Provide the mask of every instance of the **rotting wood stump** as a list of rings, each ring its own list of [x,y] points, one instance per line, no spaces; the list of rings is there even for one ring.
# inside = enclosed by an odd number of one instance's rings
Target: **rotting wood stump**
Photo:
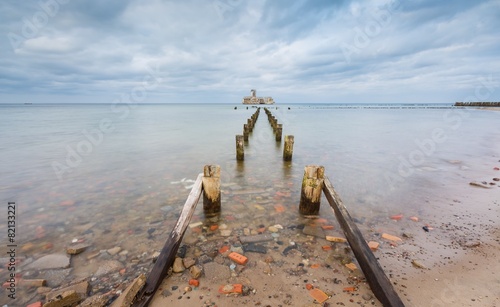
[[[307,215],[315,215],[319,214],[321,197],[323,186],[324,170],[324,166],[311,165],[307,165],[304,170],[304,176],[302,181],[301,196],[300,200],[299,209],[300,214]]]

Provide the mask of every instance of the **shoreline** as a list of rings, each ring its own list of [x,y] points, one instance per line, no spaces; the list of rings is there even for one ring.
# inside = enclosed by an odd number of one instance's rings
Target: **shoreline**
[[[392,220],[388,217],[373,217],[373,223],[363,223],[361,230],[366,239],[380,242],[380,248],[374,253],[406,306],[479,306],[500,306],[500,280],[495,274],[500,268],[500,204],[498,200],[500,187],[497,183],[489,189],[473,186],[464,177],[458,185],[444,189],[438,198],[427,200],[426,208],[418,222],[411,221],[407,215],[401,220]],[[174,274],[164,282],[150,306],[201,306],[231,306],[243,304],[269,306],[285,305],[298,306],[319,306],[309,296],[305,284],[310,283],[331,296],[326,302],[330,304],[344,304],[355,303],[360,305],[381,306],[380,302],[374,298],[360,271],[356,270],[351,272],[335,262],[328,268],[327,255],[319,251],[308,263],[316,262],[321,264],[323,273],[316,271],[305,265],[306,272],[299,276],[292,275],[293,265],[303,261],[304,253],[285,257],[285,265],[277,266],[272,263],[266,265],[265,258],[253,253],[246,254],[253,262],[247,267],[241,267],[225,279],[211,273],[200,278],[201,288],[186,292],[182,290],[189,280],[189,273]],[[241,283],[254,287],[255,294],[234,297],[217,293],[218,286],[224,283]],[[298,243],[320,246],[326,243],[319,238],[308,236],[302,241],[296,237]],[[403,242],[390,242],[379,239],[382,232],[391,233],[401,238]],[[215,261],[223,265],[228,265],[222,257]],[[430,225],[428,233],[422,229],[422,225]],[[355,285],[353,293],[343,290]],[[286,293],[285,288],[292,289],[290,297]],[[341,249],[345,245],[336,245],[335,249]],[[500,173],[491,172],[497,177]],[[340,285],[336,284],[333,280],[338,280]]]

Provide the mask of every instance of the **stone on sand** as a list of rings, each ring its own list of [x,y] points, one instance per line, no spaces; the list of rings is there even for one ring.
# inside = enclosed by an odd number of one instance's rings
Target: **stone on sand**
[[[67,255],[63,254],[51,254],[42,257],[33,262],[26,266],[26,270],[34,269],[39,270],[60,269],[64,269],[70,267],[70,259]]]

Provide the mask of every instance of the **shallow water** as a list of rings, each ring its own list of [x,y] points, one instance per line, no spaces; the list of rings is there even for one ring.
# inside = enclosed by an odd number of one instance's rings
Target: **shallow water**
[[[388,206],[401,207],[400,199],[402,195],[409,204],[417,197],[412,193],[419,187],[448,184],[481,166],[481,159],[477,160],[478,165],[463,165],[461,161],[479,157],[488,157],[499,150],[499,113],[486,111],[447,109],[345,109],[325,106],[293,105],[289,111],[285,105],[271,110],[283,127],[283,135],[290,134],[295,136],[293,163],[282,162],[282,145],[276,142],[263,111],[245,149],[245,163],[237,164],[235,160],[234,136],[241,133],[243,124],[256,109],[241,107],[234,111],[233,105],[140,105],[133,109],[123,106],[114,109],[106,105],[4,106],[0,107],[0,149],[2,160],[0,184],[1,201],[16,201],[22,214],[18,216],[20,226],[38,212],[51,212],[55,208],[59,211],[69,209],[57,205],[64,201],[74,201],[76,208],[85,208],[85,212],[106,212],[106,204],[114,203],[131,204],[150,194],[148,201],[156,206],[181,204],[165,203],[169,198],[184,199],[188,191],[180,184],[170,184],[184,178],[195,179],[205,164],[221,164],[223,183],[235,183],[245,188],[267,187],[278,182],[290,183],[296,192],[299,187],[304,165],[319,164],[325,166],[326,172],[347,203],[353,206],[362,201],[381,210]],[[112,127],[106,132],[96,132],[101,122]],[[438,128],[440,144],[432,140],[433,132]],[[29,234],[20,231],[20,239],[29,240]],[[48,223],[53,221],[43,220],[40,224]]]
[[[303,223],[297,212],[304,166],[310,164],[322,165],[353,216],[361,219],[376,215],[384,216],[404,212],[409,215],[426,213],[425,200],[438,197],[441,189],[481,179],[480,174],[491,167],[491,158],[500,150],[500,113],[467,109],[397,109],[343,108],[321,105],[280,105],[269,108],[283,126],[283,135],[295,135],[293,162],[282,162],[282,143],[276,143],[265,113],[261,112],[256,125],[245,148],[245,162],[237,162],[235,158],[235,134],[242,134],[243,125],[256,109],[224,104],[214,105],[177,105],[140,105],[136,107],[99,105],[0,105],[0,154],[1,158],[0,201],[16,201],[16,239],[26,257],[32,257],[62,248],[70,243],[72,239],[85,237],[97,251],[119,245],[134,255],[160,248],[173,225],[188,194],[192,182],[205,164],[220,164],[222,171],[222,221],[236,229],[240,223],[252,228],[274,224],[295,225]],[[84,277],[94,272],[95,266],[76,268],[74,275]],[[333,222],[334,218],[324,199],[320,215]],[[205,221],[199,205],[193,221]],[[150,228],[156,228],[149,240],[144,242],[144,234]],[[286,213],[277,215],[276,205],[283,205]],[[85,260],[75,260],[77,264],[84,265]]]

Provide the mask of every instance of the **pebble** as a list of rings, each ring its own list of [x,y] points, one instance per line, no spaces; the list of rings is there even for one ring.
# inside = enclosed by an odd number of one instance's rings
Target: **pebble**
[[[173,272],[176,273],[182,273],[185,269],[184,265],[183,264],[183,259],[178,257],[174,260],[173,268]]]
[[[89,246],[88,244],[80,243],[81,244],[77,244],[71,245],[66,248],[66,252],[71,255],[76,255],[81,253],[86,250]]]
[[[274,226],[269,226],[268,229],[271,233],[276,233],[280,230]]]
[[[190,274],[193,279],[198,279],[202,274],[202,270],[200,266],[194,265],[195,266],[191,266],[189,269]]]
[[[256,235],[244,236],[240,236],[240,242],[244,244],[247,243],[254,243],[261,242],[272,241],[273,239],[273,237],[271,235],[267,234],[264,234],[260,235]]]
[[[267,252],[267,248],[264,246],[252,243],[245,245],[243,247],[244,252],[254,252],[264,254],[268,253]]]
[[[325,238],[325,234],[322,228],[321,227],[309,226],[305,226],[303,230],[301,231],[306,235],[308,235],[317,237],[321,238]]]
[[[95,276],[99,277],[100,276],[105,275],[109,273],[119,271],[123,266],[121,262],[114,260],[110,260],[103,262],[103,263],[97,270],[95,274]]]
[[[117,254],[121,251],[121,247],[117,246],[113,248],[107,250],[108,253],[113,256]]]
[[[196,264],[196,260],[190,257],[186,258],[183,259],[183,264],[186,269],[188,269],[194,265]]]
[[[47,255],[40,258],[25,267],[28,270],[33,269],[44,270],[53,269],[68,268],[70,265],[70,259],[67,255],[63,254],[50,254],[52,255]]]
[[[371,294],[367,293],[366,293],[362,295],[362,298],[367,301],[371,300],[373,297]]]
[[[225,230],[221,230],[220,232],[221,236],[226,237],[232,236],[231,235],[232,231],[227,229]]]

